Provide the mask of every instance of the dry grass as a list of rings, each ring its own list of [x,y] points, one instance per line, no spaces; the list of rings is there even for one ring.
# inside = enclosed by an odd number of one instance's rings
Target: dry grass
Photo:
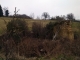
[[[50,22],[56,22],[56,20],[37,20],[29,19],[25,19],[28,24],[29,29],[31,30],[32,26],[33,21],[34,22],[39,22],[37,23],[41,22],[39,23],[43,24],[43,26],[44,26]],[[12,18],[4,17],[0,17],[0,35],[3,34],[6,30],[6,25],[4,21],[5,19],[6,22],[10,22],[8,21],[12,20]],[[73,22],[72,25],[74,31],[80,31],[80,22]]]
[[[74,31],[80,32],[80,22],[72,22],[72,26]]]
[[[52,56],[50,55],[55,54],[53,56],[57,55],[56,56],[58,55],[56,54],[63,54],[61,53],[66,54],[70,55],[69,54],[71,55],[71,51],[73,51],[75,53],[76,51],[77,55],[80,51],[78,47],[80,43],[77,43],[80,41],[76,41],[78,42],[74,45],[73,43],[73,45],[69,45],[69,41],[65,40],[67,39],[63,40],[65,39],[54,41],[43,40],[45,41],[42,40],[41,43],[39,39],[33,39],[35,38],[30,39],[32,38],[26,38],[28,39],[23,39],[25,40],[21,42],[20,45],[20,53],[23,53],[21,55],[25,53],[26,55],[26,56],[31,54],[36,53],[36,55],[41,56],[40,52],[42,48],[45,52],[46,50],[46,54],[42,54],[42,55],[47,56]],[[43,26],[44,26],[50,22],[54,22],[56,21],[46,20],[39,20],[25,19],[28,24],[28,26],[31,30],[32,24],[34,22],[39,22],[43,24]],[[5,19],[7,23],[8,22],[12,19],[10,18],[0,18],[0,34],[1,34],[6,31],[6,25],[3,19]],[[80,30],[80,22],[74,22],[73,21],[72,26],[75,32],[76,31],[80,31],[79,28]],[[75,40],[74,44],[76,42]],[[41,48],[38,47],[41,46]],[[28,60],[27,58],[26,60]],[[32,60],[34,60],[33,58]],[[42,60],[41,58],[40,60]]]
[[[4,33],[6,30],[6,26],[5,22],[6,20],[7,24],[11,19],[12,21],[12,18],[2,17],[0,17],[0,35]],[[43,24],[43,26],[44,26],[50,22],[54,22],[56,21],[48,20],[37,20],[29,19],[25,19],[28,24],[29,29],[31,30],[33,22],[38,22],[39,24],[39,22]],[[4,21],[4,20],[5,20],[5,21]]]

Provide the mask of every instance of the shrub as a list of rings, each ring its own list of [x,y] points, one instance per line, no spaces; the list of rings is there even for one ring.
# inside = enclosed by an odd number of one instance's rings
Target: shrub
[[[42,23],[33,22],[32,27],[32,36],[35,38],[46,39],[50,39],[48,40],[53,39],[54,31],[54,26],[58,25],[58,23],[50,22],[44,27],[43,27]]]
[[[74,39],[79,39],[80,37],[80,32],[75,31],[74,34]]]
[[[9,37],[11,37],[15,40],[16,40],[17,43],[19,39],[20,40],[21,37],[26,36],[26,35],[28,31],[28,27],[25,20],[18,19],[15,19],[11,20],[9,23],[8,21],[7,28],[7,32],[9,35]]]
[[[21,56],[24,55],[26,57],[36,57],[37,55],[37,57],[42,55],[40,53],[40,48],[39,50],[41,43],[39,39],[29,38],[25,38],[27,39],[23,39],[25,40],[19,44],[21,45],[18,46],[20,46],[19,51]]]
[[[45,32],[46,38],[51,39],[53,38],[53,33],[54,35],[53,30],[54,24],[55,23],[51,22],[50,23],[46,25],[45,30]]]
[[[52,56],[56,57],[57,56],[60,54],[62,54],[67,55],[65,56],[71,55],[71,50],[70,52],[71,47],[70,46],[70,41],[65,39],[55,40],[57,41],[53,40],[55,41],[48,40],[44,40],[35,38],[28,38],[24,39],[21,43],[20,41],[19,48],[19,52],[21,56],[30,57],[41,57],[41,56],[46,58]]]
[[[75,39],[72,45],[71,48],[72,53],[76,56],[79,56],[80,58],[80,39],[76,39],[76,41]]]
[[[43,29],[44,29],[41,23],[39,23],[33,22],[32,27],[32,34],[34,38],[43,38],[44,37],[43,34],[44,36]]]

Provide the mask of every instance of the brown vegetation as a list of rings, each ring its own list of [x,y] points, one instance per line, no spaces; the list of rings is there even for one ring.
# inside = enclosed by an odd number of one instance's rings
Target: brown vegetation
[[[32,25],[32,27],[30,31],[26,30],[25,28],[26,31],[24,33],[26,33],[25,35],[23,35],[23,31],[25,30],[23,28],[22,31],[19,25],[15,26],[16,25],[14,22],[14,26],[18,28],[10,28],[12,29],[11,30],[11,31],[6,32],[6,34],[2,35],[0,38],[0,48],[4,53],[5,51],[5,55],[6,59],[12,58],[16,58],[16,57],[18,58],[20,56],[24,56],[24,58],[29,57],[43,57],[47,58],[45,57],[50,57],[52,56],[57,57],[57,56],[62,54],[68,56],[68,55],[71,56],[80,56],[80,43],[79,39],[80,39],[78,36],[76,40],[73,40],[71,43],[71,39],[73,39],[73,36],[74,34],[71,28],[72,28],[70,24],[70,21],[62,21],[64,22],[55,23],[51,23],[51,22],[45,26],[44,27],[42,23],[38,23],[34,22]],[[14,37],[13,37],[8,33],[12,31],[12,32],[14,36],[14,30],[15,29],[15,34],[19,34],[17,35],[22,37],[19,37],[20,40],[19,40],[16,38],[15,40]],[[56,32],[58,32],[58,35],[56,39],[54,40],[53,41],[53,37]],[[24,27],[26,25],[25,23]],[[27,29],[29,28],[27,27],[26,27]],[[17,45],[16,43],[17,40]],[[11,27],[11,24],[10,26]],[[12,30],[13,29],[13,32]],[[67,33],[68,32],[70,33]],[[67,35],[64,35],[65,34]],[[27,31],[27,33],[26,32]]]

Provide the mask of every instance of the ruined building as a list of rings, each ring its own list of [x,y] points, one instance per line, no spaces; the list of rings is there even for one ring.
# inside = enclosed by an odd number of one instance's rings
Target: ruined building
[[[74,41],[74,35],[71,25],[71,21],[67,20],[68,21],[63,21],[55,23],[54,27],[53,31],[54,29],[53,33],[54,32],[53,40],[57,38],[66,38],[72,41],[73,39]]]

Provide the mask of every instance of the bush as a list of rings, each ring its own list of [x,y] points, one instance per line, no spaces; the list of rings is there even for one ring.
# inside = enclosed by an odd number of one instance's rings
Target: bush
[[[27,38],[25,39],[23,40],[25,41],[20,42],[19,47],[19,52],[21,56],[30,57],[41,57],[41,56],[46,58],[52,56],[56,57],[60,54],[64,54],[64,55],[68,56],[72,54],[71,52],[73,52],[71,50],[70,41],[65,39],[55,40],[57,41],[53,40],[55,41],[47,40],[45,38],[45,40],[34,38]]]
[[[74,39],[79,39],[80,37],[80,32],[75,31],[74,34]]]
[[[53,30],[54,24],[55,23],[51,22],[50,23],[46,25],[45,30],[45,34],[47,39],[53,39],[53,33],[54,35]]]
[[[18,19],[15,19],[11,20],[9,23],[8,21],[7,28],[7,32],[9,35],[9,37],[11,37],[15,40],[16,40],[17,43],[19,39],[20,40],[21,37],[26,36],[26,35],[28,31],[28,27],[25,20]]]
[[[25,40],[19,44],[21,45],[18,46],[20,46],[19,51],[21,56],[24,55],[26,57],[34,57],[38,56],[36,57],[41,56],[40,49],[40,47],[41,43],[39,39],[29,38],[25,38],[27,39],[23,39]]]
[[[72,45],[71,48],[72,53],[76,56],[79,56],[80,58],[80,39],[76,39],[76,41],[75,39]]]
[[[43,38],[44,37],[43,34],[44,36],[43,29],[44,29],[41,23],[39,23],[33,22],[32,27],[32,36],[35,38]]]
[[[32,34],[34,38],[47,39],[53,39],[53,35],[54,35],[53,29],[56,23],[55,24],[52,22],[48,23],[44,28],[43,25],[40,23],[33,22],[32,27]]]

